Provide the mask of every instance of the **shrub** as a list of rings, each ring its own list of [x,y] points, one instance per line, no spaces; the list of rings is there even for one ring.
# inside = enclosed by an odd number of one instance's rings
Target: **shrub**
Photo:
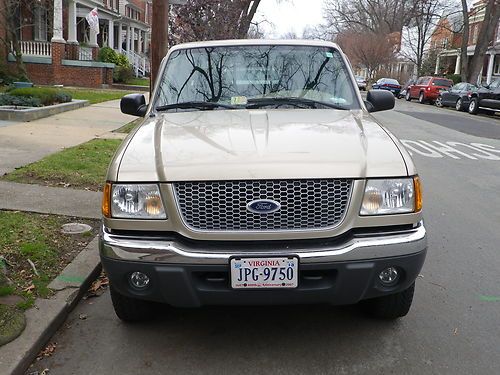
[[[39,98],[32,97],[16,96],[8,94],[4,94],[0,95],[0,105],[20,106],[31,107],[40,107],[43,105],[42,104]]]
[[[134,71],[130,65],[126,66],[116,66],[113,72],[113,81],[116,82],[122,83],[126,83],[133,79],[134,75]]]
[[[71,95],[67,92],[59,90],[53,88],[37,87],[31,88],[20,88],[9,91],[9,95],[30,98],[37,98],[41,104],[45,106],[54,104],[59,103],[63,103],[71,101],[72,99]]]
[[[446,78],[451,79],[454,83],[455,84],[462,82],[461,75],[457,74],[448,74],[447,73]]]
[[[117,66],[122,67],[130,66],[130,64],[126,56],[122,54],[117,53],[116,51],[109,47],[104,47],[99,50],[98,59],[99,61],[109,63],[113,63]]]

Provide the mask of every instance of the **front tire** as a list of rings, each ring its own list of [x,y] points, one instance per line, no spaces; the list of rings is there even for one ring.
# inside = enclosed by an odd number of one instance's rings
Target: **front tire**
[[[418,99],[419,103],[421,104],[425,104],[426,100],[425,101],[425,96],[424,92],[420,92]]]
[[[130,322],[137,322],[150,320],[154,316],[155,304],[152,302],[131,298],[118,293],[110,284],[110,293],[115,313],[121,321]]]
[[[476,98],[472,98],[469,103],[468,111],[470,114],[474,114],[474,115],[478,114],[479,110],[479,106],[478,99]]]
[[[371,299],[363,301],[363,308],[371,316],[382,319],[395,319],[406,316],[410,309],[413,299],[415,287],[415,282],[409,288],[397,293]]]

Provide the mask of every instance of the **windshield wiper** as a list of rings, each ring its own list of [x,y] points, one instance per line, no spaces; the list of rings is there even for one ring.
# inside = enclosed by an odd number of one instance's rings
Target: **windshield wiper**
[[[263,106],[278,105],[289,104],[298,106],[299,105],[305,105],[315,109],[319,107],[325,107],[343,110],[347,110],[349,108],[336,104],[304,98],[298,97],[271,97],[269,98],[258,98],[248,99],[248,103],[246,106],[247,109],[263,107]]]
[[[239,107],[231,105],[218,102],[214,102],[192,101],[184,102],[163,105],[155,107],[157,111],[164,111],[172,109],[208,109],[221,108],[232,109],[236,109]]]

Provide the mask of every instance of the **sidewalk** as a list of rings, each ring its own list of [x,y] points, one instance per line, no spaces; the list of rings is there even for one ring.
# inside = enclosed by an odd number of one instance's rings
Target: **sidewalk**
[[[101,210],[100,208],[102,193],[89,191],[54,187],[48,187],[37,185],[23,184],[0,181],[0,209],[24,211],[67,216],[72,216],[84,218],[101,219]]]
[[[119,107],[120,99],[97,104],[30,122],[1,122],[0,127],[0,176],[17,168],[36,161],[63,148],[74,146],[101,136],[126,124],[137,117],[121,114]]]

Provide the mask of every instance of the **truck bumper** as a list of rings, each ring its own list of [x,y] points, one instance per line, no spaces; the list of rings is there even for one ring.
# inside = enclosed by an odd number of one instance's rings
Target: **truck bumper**
[[[375,233],[350,236],[339,241],[295,241],[296,245],[284,244],[265,242],[269,249],[246,247],[234,242],[203,250],[195,244],[165,239],[147,239],[112,235],[103,230],[100,240],[101,260],[113,287],[120,293],[129,297],[166,303],[178,307],[196,307],[206,305],[251,305],[325,303],[341,305],[355,303],[361,300],[398,292],[408,288],[416,279],[424,262],[427,245],[425,228],[421,222],[416,228],[393,233]],[[294,289],[234,290],[230,286],[229,258],[233,256],[267,257],[292,255],[299,256],[299,278],[298,287]],[[383,286],[378,277],[379,273],[387,267],[396,267],[401,275],[397,284],[389,287]],[[151,279],[144,291],[134,288],[129,281],[130,274],[137,271],[144,273]]]

